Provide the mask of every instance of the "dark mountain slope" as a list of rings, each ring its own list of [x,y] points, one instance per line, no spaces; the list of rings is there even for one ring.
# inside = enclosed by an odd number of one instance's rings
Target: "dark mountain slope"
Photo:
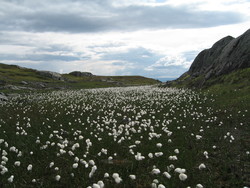
[[[240,36],[236,38],[229,36],[223,38],[214,44],[210,49],[206,49],[199,53],[192,64],[189,70],[185,73],[179,78],[175,81],[171,83],[166,84],[173,85],[184,85],[190,87],[197,87],[201,88],[203,87],[207,87],[211,85],[211,83],[216,84],[215,82],[211,82],[211,80],[217,79],[231,73],[237,71],[241,69],[250,68],[250,29]]]

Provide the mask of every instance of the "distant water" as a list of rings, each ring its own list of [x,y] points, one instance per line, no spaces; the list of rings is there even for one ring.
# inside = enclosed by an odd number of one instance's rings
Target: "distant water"
[[[153,78],[162,82],[164,82],[174,80],[177,78]]]

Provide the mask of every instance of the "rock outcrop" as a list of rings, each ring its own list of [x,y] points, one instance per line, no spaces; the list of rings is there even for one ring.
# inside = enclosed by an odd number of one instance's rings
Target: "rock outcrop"
[[[228,36],[222,39],[217,42],[209,49],[204,50],[200,53],[198,55],[195,59],[188,72],[192,76],[206,75],[206,80],[213,76],[217,76],[228,73],[235,70],[243,68],[250,67],[250,29],[242,35],[237,38],[235,38]]]
[[[7,101],[8,100],[7,96],[3,93],[0,93],[0,102],[3,101]]]
[[[206,49],[199,53],[193,62],[189,70],[185,73],[179,78],[178,78],[176,82],[185,82],[186,80],[190,80],[199,77],[199,82],[201,83],[195,84],[201,87],[205,84],[207,80],[226,74],[230,73],[239,69],[242,69],[250,67],[250,29],[240,36],[236,38],[229,36],[223,38],[214,44],[210,49]]]
[[[93,76],[93,74],[89,72],[82,72],[78,71],[75,71],[71,72],[68,74],[78,77],[90,76],[88,77]]]
[[[56,80],[64,81],[65,80],[62,76],[62,75],[56,72],[46,71],[37,71],[41,76],[49,78]]]

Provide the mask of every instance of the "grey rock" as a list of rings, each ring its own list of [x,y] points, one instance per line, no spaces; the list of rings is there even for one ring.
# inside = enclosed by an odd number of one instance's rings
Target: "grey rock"
[[[3,86],[2,89],[18,90],[34,90],[34,88],[21,86],[9,85],[5,85],[7,86]]]
[[[43,83],[39,83],[38,86],[40,86],[42,88],[46,88],[46,85]]]
[[[8,99],[6,95],[2,93],[0,95],[0,101],[8,101]]]
[[[74,72],[70,72],[69,74],[77,77],[81,77],[88,76],[88,77],[93,76],[93,74],[89,72],[84,72],[76,71],[72,71]]]
[[[26,85],[27,85],[29,84],[25,81],[21,81],[21,84]]]
[[[208,73],[212,67],[216,66],[218,64],[218,60],[221,55],[223,50],[234,38],[230,36],[228,36],[224,38],[215,43],[210,49],[203,50],[203,51],[199,53],[197,57],[196,57],[189,70],[188,73],[193,76],[196,77],[200,75]]]
[[[46,71],[37,71],[41,76],[49,78],[56,80],[64,81],[65,80],[62,76],[62,75],[56,72]]]
[[[207,82],[207,81],[222,75],[230,73],[239,69],[250,68],[250,29],[244,33],[240,36],[236,38],[229,36],[223,38],[214,44],[210,49],[206,49],[200,52],[194,60],[189,70],[178,78],[177,80],[172,81],[165,84],[166,86],[170,86],[181,83],[184,84],[186,83],[188,87],[205,87],[209,85],[214,84],[214,82]],[[190,82],[190,80],[194,80],[194,82]],[[195,79],[200,76],[200,78],[195,80]]]
[[[189,70],[186,74],[189,74],[191,78],[197,77],[201,75],[204,76],[204,79],[200,85],[201,87],[205,84],[207,80],[222,75],[227,74],[233,71],[250,67],[250,29],[240,36],[235,38],[228,36],[220,40],[213,45],[210,49],[206,49],[199,53],[193,62]]]

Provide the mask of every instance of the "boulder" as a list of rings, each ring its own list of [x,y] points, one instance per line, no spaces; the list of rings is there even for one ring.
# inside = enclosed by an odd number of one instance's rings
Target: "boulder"
[[[56,72],[46,71],[37,71],[41,76],[49,78],[56,80],[64,81],[65,80],[62,76],[62,75]]]
[[[29,84],[25,81],[21,81],[21,84],[26,85],[27,85]]]
[[[0,93],[0,101],[8,101],[8,100],[7,96],[3,93]]]
[[[70,72],[69,74],[77,77],[81,77],[88,76],[88,77],[93,76],[93,74],[89,72],[84,72],[76,71],[72,71],[74,72]]]

